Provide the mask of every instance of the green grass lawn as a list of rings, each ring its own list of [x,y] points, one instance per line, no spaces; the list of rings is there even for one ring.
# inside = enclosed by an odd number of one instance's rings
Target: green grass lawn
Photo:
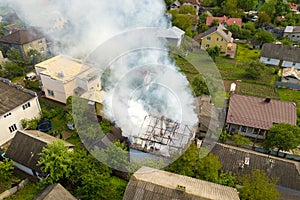
[[[300,121],[300,91],[285,89],[280,89],[282,88],[276,90],[278,91],[278,92],[281,100],[286,101],[291,101],[296,103],[297,107],[297,111],[298,121]]]
[[[279,99],[279,96],[275,87],[274,86],[262,85],[257,84],[253,83],[241,82],[240,85],[240,91],[239,93],[244,95],[255,96],[265,98],[265,97],[269,97],[273,99]]]
[[[41,189],[35,184],[31,182],[29,182],[24,188],[18,191],[18,192],[11,196],[7,198],[4,199],[6,200],[31,200],[35,198],[41,191]]]
[[[237,47],[237,51],[236,55],[235,60],[242,62],[249,62],[257,60],[259,60],[261,50],[259,49],[249,49],[250,45],[248,44],[238,44]]]

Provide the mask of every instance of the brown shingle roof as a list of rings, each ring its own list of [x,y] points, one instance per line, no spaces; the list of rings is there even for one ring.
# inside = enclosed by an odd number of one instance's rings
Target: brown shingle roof
[[[7,43],[17,44],[21,45],[32,42],[33,41],[44,38],[44,36],[41,31],[33,27],[29,27],[29,28],[16,31],[8,35],[1,38],[0,41],[0,42]]]
[[[271,99],[269,103],[265,102],[265,99],[256,97],[240,95],[236,94],[232,94],[230,98],[229,106],[226,123],[235,124],[245,126],[257,128],[268,130],[272,127],[273,123],[287,123],[291,124],[296,125],[296,107],[295,103],[276,100]]]
[[[238,194],[236,189],[221,185],[193,178],[172,173],[168,172],[147,167],[141,167],[138,171],[134,173],[130,180],[128,184],[124,195],[123,200],[153,200],[162,199],[166,200],[170,199],[193,200],[202,200],[206,199],[223,200],[238,200],[239,198]],[[181,192],[176,189],[177,185],[185,186],[186,188],[185,192]]]
[[[61,184],[57,183],[52,185],[51,185],[46,188],[41,194],[37,196],[34,200],[76,200],[76,198],[75,197],[71,195],[71,193],[66,190]]]
[[[0,81],[0,116],[25,103],[35,97],[34,92],[31,93],[33,94],[30,94],[22,90],[17,89],[16,87],[21,87],[19,86],[5,83],[1,81],[6,79],[1,79]]]
[[[37,166],[38,161],[40,156],[39,155],[42,151],[43,148],[49,143],[54,143],[52,142],[60,140],[56,138],[45,133],[35,130],[30,131],[26,130],[28,131],[17,131],[17,132],[13,139],[11,144],[8,149],[6,153],[6,156],[16,162],[36,171],[40,172],[40,167]],[[65,146],[68,147],[72,147],[75,145],[69,144],[71,143],[64,142]]]
[[[288,61],[292,62],[296,62],[300,63],[300,48],[291,46],[280,45],[278,44],[267,43],[262,46],[261,57],[271,58],[276,59]]]

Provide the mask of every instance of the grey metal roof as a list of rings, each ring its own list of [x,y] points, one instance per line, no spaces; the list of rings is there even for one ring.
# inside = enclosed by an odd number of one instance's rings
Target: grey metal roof
[[[300,48],[296,47],[283,45],[279,44],[265,43],[262,48],[261,55],[261,57],[271,58],[276,59],[287,61],[300,63]]]
[[[26,92],[28,90],[23,90],[22,87],[11,83],[10,82],[9,80],[0,78],[0,116],[6,113],[23,104],[30,100],[36,96],[34,92],[30,93]]]
[[[36,171],[40,171],[40,167],[37,164],[40,156],[39,155],[42,151],[43,148],[49,143],[54,143],[52,142],[57,141],[61,139],[59,139],[42,132],[35,130],[30,130],[32,131],[26,130],[28,131],[17,131],[17,132],[12,141],[6,153],[6,156],[14,161],[19,163],[27,167]],[[75,145],[69,144],[71,143],[64,142],[65,146],[70,148],[74,146]]]
[[[128,184],[124,195],[123,200],[156,200],[161,199],[166,200],[170,199],[191,200],[205,200],[209,199],[220,200],[238,200],[239,198],[238,194],[236,189],[221,185],[193,178],[172,173],[168,172],[147,167],[143,167],[136,171],[132,176]],[[177,189],[177,185],[184,186],[186,191],[181,191]]]

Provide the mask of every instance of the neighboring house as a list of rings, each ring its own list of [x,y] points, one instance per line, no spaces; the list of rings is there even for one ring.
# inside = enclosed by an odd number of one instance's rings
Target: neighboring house
[[[87,94],[88,92],[99,91],[101,90],[101,84],[99,74],[94,68],[85,64],[81,61],[64,55],[58,55],[35,65],[35,69],[43,91],[46,97],[53,100],[63,103],[66,103],[66,99],[70,96],[74,95],[81,96],[88,96],[93,94]],[[101,103],[102,99],[95,99],[94,101]]]
[[[0,39],[0,47],[2,47],[4,51],[3,53],[6,55],[7,51],[11,50],[13,48],[18,49],[23,57],[27,57],[30,50],[35,50],[44,55],[47,53],[47,45],[46,40],[42,32],[37,29],[33,27],[28,27],[30,28],[18,30],[10,34],[5,36]]]
[[[286,26],[286,28],[285,28],[283,36],[289,38],[291,41],[296,42],[300,42],[300,26]]]
[[[260,61],[266,64],[271,65],[282,67],[294,67],[298,69],[300,69],[300,48],[295,47],[291,46],[287,46],[279,44],[265,43],[262,48],[261,54],[260,57]]]
[[[44,189],[42,193],[37,196],[34,200],[74,200],[78,199],[76,198],[68,191],[59,183],[54,183],[56,184],[50,185],[45,189]]]
[[[167,8],[170,10],[175,9],[179,9],[181,5],[182,4],[178,1],[180,0],[176,0]]]
[[[22,27],[20,25],[16,24],[10,24],[8,25],[3,27],[3,32],[4,36],[6,36],[12,34],[12,33],[22,29]]]
[[[0,78],[0,138],[0,146],[6,143],[12,139],[17,131],[18,130],[22,130],[23,128],[21,124],[21,119],[32,119],[36,117],[40,117],[41,108],[36,93],[25,89],[21,86],[16,85],[11,83],[10,81],[6,79]]]
[[[297,69],[293,67],[289,67],[291,68],[283,68],[282,71],[281,82],[287,83],[300,84],[300,70]]]
[[[266,154],[256,152],[248,149],[240,148],[228,145],[217,143],[213,148],[211,152],[218,157],[222,165],[222,171],[229,171],[237,175],[242,175],[251,174],[255,169],[262,170],[270,177],[278,180],[277,187],[281,194],[281,199],[287,199],[296,200],[300,199],[300,167],[299,162],[280,158]]]
[[[220,24],[220,25],[212,27],[203,33],[197,34],[193,39],[200,43],[200,47],[205,50],[205,49],[210,47],[219,46],[221,49],[221,53],[227,53],[227,51],[231,49],[233,45],[233,42],[232,33],[226,29],[223,25]]]
[[[37,130],[27,130],[25,131],[18,131],[12,141],[5,154],[5,156],[11,159],[14,163],[14,166],[28,174],[40,179],[44,176],[41,171],[40,166],[37,166],[40,156],[40,154],[45,146],[56,141],[63,141],[65,146],[72,152],[74,145],[54,137],[46,133],[41,132]]]
[[[259,40],[254,39],[250,39],[246,41],[251,45],[253,49],[261,49],[263,44],[263,42]]]
[[[298,13],[299,11],[299,6],[296,4],[292,2],[288,2],[288,3],[290,7],[290,11]]]
[[[196,10],[196,14],[198,15],[200,7],[200,3],[199,0],[184,0],[183,5],[193,5]]]
[[[180,46],[184,37],[185,33],[184,31],[175,26],[174,26],[170,28],[165,30],[161,30],[158,34],[158,37],[161,38],[166,39],[168,43],[168,44],[172,45],[176,45],[178,47]]]
[[[206,199],[223,200],[239,200],[237,189],[213,183],[173,173],[151,168],[143,166],[131,176],[131,178],[128,184],[124,195],[122,200],[146,200],[169,199],[192,200],[202,200]]]
[[[206,95],[202,95],[197,98],[197,110],[199,122],[198,126],[198,130],[196,134],[196,137],[201,139],[201,138],[205,137],[205,134],[209,131],[207,130],[213,131],[217,130],[218,126],[218,116],[216,107],[211,103],[211,99],[210,96]]]
[[[226,130],[231,133],[237,133],[248,137],[260,139],[264,139],[268,131],[274,124],[281,123],[286,123],[296,125],[296,104],[292,102],[281,101],[268,98],[261,98],[257,97],[240,95],[236,94],[231,94],[229,102],[229,106],[226,121]]]
[[[218,17],[208,16],[206,19],[206,25],[209,26],[212,24],[214,20],[217,20],[219,24],[221,24],[225,26],[236,25],[240,27],[242,27],[242,19],[240,18],[228,18],[224,15],[223,17]]]

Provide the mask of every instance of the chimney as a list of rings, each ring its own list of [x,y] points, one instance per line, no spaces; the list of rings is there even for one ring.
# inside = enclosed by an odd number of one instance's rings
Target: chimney
[[[270,103],[271,99],[272,98],[267,97],[264,101],[264,102],[269,103]]]

